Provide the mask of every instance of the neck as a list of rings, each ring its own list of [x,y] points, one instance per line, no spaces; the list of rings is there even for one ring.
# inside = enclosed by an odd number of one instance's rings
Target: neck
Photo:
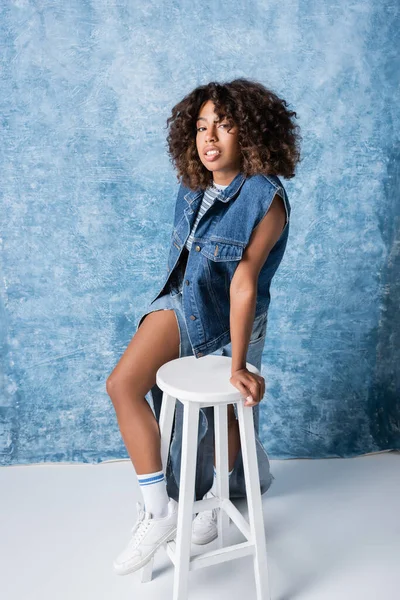
[[[213,184],[213,185],[217,187],[220,186],[225,187],[230,184],[221,184],[214,181]]]
[[[213,173],[213,181],[215,184],[222,185],[229,185],[239,173],[241,171],[239,170],[235,170],[232,172],[226,173],[218,171]]]

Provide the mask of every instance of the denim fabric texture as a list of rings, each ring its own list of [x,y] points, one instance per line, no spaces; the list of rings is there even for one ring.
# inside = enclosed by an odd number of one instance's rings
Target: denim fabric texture
[[[159,310],[174,309],[177,320],[180,338],[179,357],[195,355],[196,359],[209,354],[232,356],[230,332],[230,284],[235,271],[249,242],[252,232],[268,211],[277,192],[282,193],[286,214],[285,226],[278,240],[270,252],[259,274],[254,323],[246,357],[246,361],[261,370],[262,356],[265,340],[270,299],[270,283],[283,257],[287,243],[291,208],[286,192],[277,176],[257,175],[248,178],[239,172],[229,185],[218,194],[198,223],[194,233],[192,229],[204,194],[202,190],[192,191],[181,183],[176,200],[172,236],[168,257],[167,275],[161,289],[138,320],[137,329],[147,313]],[[195,497],[200,500],[210,488],[213,481],[214,447],[214,409],[209,407],[200,410]],[[168,495],[178,501],[179,491],[183,414],[183,405],[177,401],[173,431],[166,473]],[[267,453],[259,438],[259,405],[244,408],[253,410],[261,493],[266,492],[273,480]],[[246,497],[242,453],[239,449],[230,480],[230,497],[235,498]],[[162,403],[162,392],[156,384],[150,391],[154,413],[158,422]],[[195,234],[189,253],[185,245],[190,233]]]
[[[213,477],[214,453],[214,412],[212,406],[200,409],[195,490],[195,500],[203,499],[204,494],[212,487]],[[149,313],[159,310],[173,309],[176,315],[180,338],[179,357],[192,356],[193,350],[189,339],[184,317],[182,303],[182,293],[184,274],[178,267],[175,272],[174,283],[169,292],[162,295],[147,308],[140,321]],[[179,501],[179,488],[183,424],[183,406],[179,400],[176,405],[174,424],[166,473],[168,495]],[[265,313],[255,318],[246,357],[247,362],[254,365],[261,371],[262,355],[265,342],[267,326],[267,314]],[[265,493],[269,488],[274,478],[270,471],[270,466],[268,456],[259,438],[259,405],[252,407],[246,407],[245,410],[253,410],[257,457],[259,470],[261,494]],[[233,471],[230,477],[230,498],[244,498],[246,494],[242,455],[241,448],[236,458]],[[162,390],[155,384],[150,392],[152,407],[158,423],[162,401]],[[210,354],[225,356],[232,356],[231,342]],[[236,417],[237,415],[236,405],[234,405]]]
[[[230,283],[254,229],[268,211],[279,187],[282,191],[286,214],[286,223],[280,237],[269,254],[259,274],[258,280],[255,318],[266,315],[270,301],[270,283],[283,257],[288,237],[291,207],[286,193],[278,177],[271,175],[257,175],[247,178],[239,172],[229,185],[221,191],[197,224],[191,249],[188,255],[181,301],[186,326],[193,353],[196,358],[209,354],[230,343]],[[203,190],[193,191],[181,184],[179,188],[175,206],[174,223],[168,257],[167,275],[160,291],[150,303],[152,305],[169,290],[172,274],[184,250],[204,194]]]

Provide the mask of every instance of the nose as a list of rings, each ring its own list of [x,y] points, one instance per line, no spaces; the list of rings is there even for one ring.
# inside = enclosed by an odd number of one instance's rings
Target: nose
[[[214,142],[215,142],[216,138],[217,138],[215,125],[211,125],[207,133],[206,140],[207,143]]]

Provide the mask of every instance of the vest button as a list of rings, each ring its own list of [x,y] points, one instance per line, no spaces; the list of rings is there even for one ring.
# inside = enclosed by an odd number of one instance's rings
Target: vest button
[[[189,280],[186,279],[185,282],[186,285],[189,285],[190,284]]]
[[[190,317],[191,320],[196,320],[196,316],[192,315]]]
[[[198,253],[201,249],[202,248],[198,245],[196,245],[195,249]]]
[[[204,354],[200,352],[197,354],[197,357],[202,357]]]

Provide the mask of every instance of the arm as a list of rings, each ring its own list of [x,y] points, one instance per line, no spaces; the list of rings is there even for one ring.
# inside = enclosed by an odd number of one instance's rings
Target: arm
[[[279,238],[286,222],[286,213],[283,201],[280,196],[275,194],[274,198],[266,214],[253,231],[245,251],[232,279],[230,289],[230,324],[232,351],[231,383],[237,387],[245,397],[250,396],[255,400],[254,404],[262,399],[265,389],[262,377],[250,373],[246,368],[246,357],[255,315],[258,276],[271,250]]]

